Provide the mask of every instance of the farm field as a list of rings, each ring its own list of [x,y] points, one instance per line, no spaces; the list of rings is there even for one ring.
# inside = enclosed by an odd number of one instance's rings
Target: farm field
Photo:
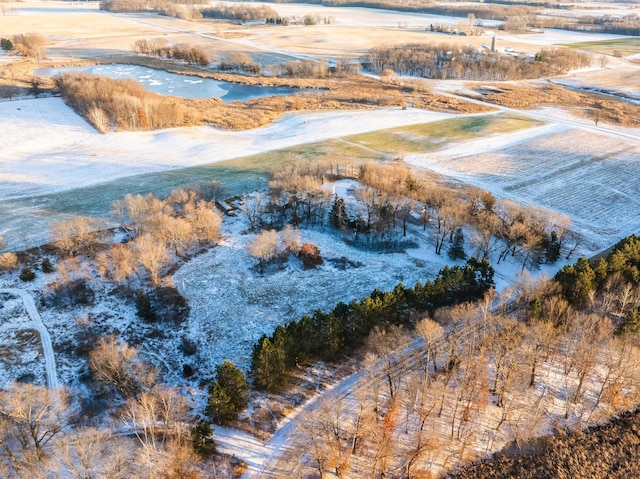
[[[568,43],[566,46],[579,49],[592,51],[596,53],[613,54],[614,50],[618,51],[625,57],[635,55],[640,53],[640,39],[636,37],[632,37],[630,38],[619,38],[607,40],[595,41],[590,41],[575,43]]]
[[[626,236],[640,230],[640,220],[636,215],[640,202],[635,185],[628,180],[640,169],[640,148],[636,140],[626,140],[603,134],[571,128],[485,154],[461,153],[454,157],[446,154],[412,155],[405,157],[407,162],[428,169],[433,169],[450,177],[469,182],[493,192],[497,195],[556,210],[572,218],[576,227],[585,238],[583,254],[593,253]]]

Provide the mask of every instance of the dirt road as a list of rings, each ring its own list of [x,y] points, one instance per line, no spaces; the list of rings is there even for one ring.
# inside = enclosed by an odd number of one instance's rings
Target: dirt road
[[[41,317],[35,305],[33,297],[24,290],[10,288],[12,289],[0,289],[0,293],[10,294],[21,298],[23,302],[25,309],[31,320],[35,329],[37,330],[40,336],[45,362],[47,378],[47,386],[51,389],[55,389],[59,387],[54,353],[52,346],[51,338],[47,329],[42,321]]]

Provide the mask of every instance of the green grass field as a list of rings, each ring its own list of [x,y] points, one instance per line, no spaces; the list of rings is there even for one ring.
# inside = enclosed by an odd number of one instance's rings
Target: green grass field
[[[506,133],[541,125],[541,122],[524,116],[504,114],[466,117],[425,124],[413,125],[346,137],[345,140],[355,143],[374,150],[384,152],[391,155],[399,155],[405,153],[427,153],[435,151],[453,142],[462,141],[500,133]]]
[[[567,47],[590,51],[603,54],[613,55],[615,51],[620,52],[621,56],[627,56],[640,53],[640,37],[632,37],[630,38],[618,39],[587,42],[564,44]]]

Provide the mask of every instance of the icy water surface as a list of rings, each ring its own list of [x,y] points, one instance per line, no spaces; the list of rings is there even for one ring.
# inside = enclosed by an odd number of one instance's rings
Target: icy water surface
[[[237,101],[245,101],[259,97],[289,95],[305,91],[313,91],[286,87],[267,87],[256,85],[245,85],[189,75],[182,75],[136,65],[114,64],[83,67],[44,68],[33,71],[36,75],[53,77],[68,72],[76,71],[118,79],[133,79],[139,82],[149,91],[163,95],[187,98],[207,98],[216,97],[226,102]]]

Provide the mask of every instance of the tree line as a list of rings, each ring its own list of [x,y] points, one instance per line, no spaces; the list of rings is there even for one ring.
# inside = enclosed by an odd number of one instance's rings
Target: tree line
[[[542,49],[531,59],[523,55],[516,57],[479,50],[472,46],[417,44],[388,47],[381,46],[369,50],[366,61],[372,72],[380,73],[388,69],[403,75],[412,75],[427,78],[445,79],[488,80],[496,81],[535,78],[565,73],[572,69],[589,65],[589,56],[567,48],[559,49]]]
[[[134,42],[133,48],[136,53],[170,59],[183,61],[189,64],[196,64],[202,66],[207,66],[210,62],[207,54],[201,47],[182,44],[173,45],[169,46],[163,39],[150,40],[144,39],[139,39]]]
[[[280,18],[277,12],[272,8],[268,6],[229,5],[221,4],[222,3],[200,10],[203,17],[208,18],[236,20],[243,22],[249,22],[262,21],[275,23]]]
[[[338,162],[329,158],[321,158],[311,162],[303,158],[292,156],[275,169],[269,182],[269,196],[257,195],[245,197],[242,209],[252,230],[281,228],[285,225],[321,227],[329,226],[351,244],[372,249],[398,250],[414,244],[406,240],[409,224],[423,228],[437,254],[448,254],[453,259],[465,259],[470,255],[483,259],[495,260],[497,264],[509,258],[517,259],[524,269],[535,269],[541,264],[551,264],[558,260],[563,251],[569,257],[577,246],[577,238],[570,231],[571,222],[568,218],[542,209],[518,204],[509,200],[498,200],[488,192],[470,186],[459,188],[445,184],[438,177],[417,173],[402,164],[365,163],[351,171],[359,183],[354,189],[352,203],[330,192],[324,183],[338,177]]]

